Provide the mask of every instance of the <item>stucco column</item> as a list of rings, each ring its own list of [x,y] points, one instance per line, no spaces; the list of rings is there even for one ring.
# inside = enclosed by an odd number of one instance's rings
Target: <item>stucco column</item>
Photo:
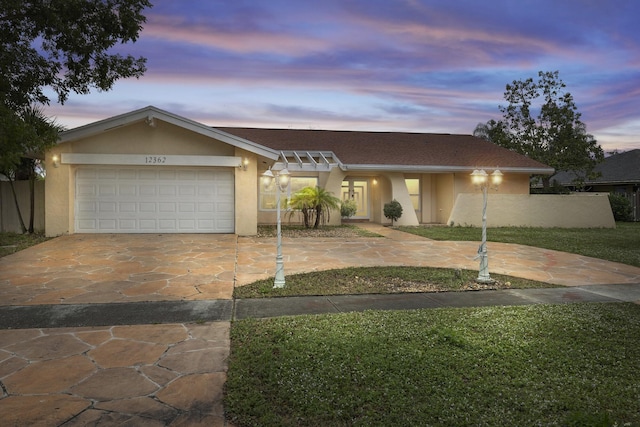
[[[327,174],[320,174],[319,185],[336,197],[341,198],[342,183],[346,175],[346,173],[339,168],[335,167]],[[328,225],[340,225],[341,221],[340,210],[332,210],[329,217]]]
[[[236,148],[235,155],[249,161],[245,171],[244,167],[235,169],[235,226],[236,234],[243,236],[257,235],[258,209],[258,190],[257,159],[255,155],[246,151]]]
[[[389,179],[391,186],[392,199],[397,200],[401,205],[403,209],[401,217],[393,225],[398,225],[415,226],[420,225],[412,203],[405,181],[404,173],[389,173],[385,175]],[[392,200],[386,200],[385,204]]]
[[[70,233],[73,226],[73,201],[72,197],[75,192],[75,186],[72,181],[70,165],[60,163],[61,150],[57,147],[45,153],[45,166],[46,170],[45,187],[45,233],[47,237],[52,237]],[[57,155],[57,161],[58,167],[54,166],[53,157]]]

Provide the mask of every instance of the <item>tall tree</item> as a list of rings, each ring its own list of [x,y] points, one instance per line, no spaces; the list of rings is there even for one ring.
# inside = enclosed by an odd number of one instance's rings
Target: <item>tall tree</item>
[[[559,71],[545,72],[539,71],[537,82],[532,78],[516,81],[506,85],[504,96],[509,106],[500,106],[499,110],[503,113],[503,119],[498,121],[491,120],[485,125],[479,123],[473,134],[482,137],[511,150],[518,152],[552,167],[558,172],[565,171],[575,173],[577,185],[595,175],[594,168],[604,157],[603,150],[592,136],[586,132],[586,126],[581,120],[581,116],[571,94],[565,91],[566,84],[559,78]],[[543,176],[542,180],[544,188],[549,188],[552,176]]]
[[[124,56],[113,50],[116,45],[136,41],[146,19],[141,12],[152,4],[147,0],[0,0],[0,170],[12,180],[23,174],[30,180],[32,201],[38,159],[56,140],[60,127],[43,115],[42,110],[34,105],[48,104],[50,100],[44,88],[52,88],[61,104],[66,101],[70,93],[87,94],[93,89],[108,91],[119,78],[140,77],[146,70],[146,59],[142,57]],[[33,203],[28,231],[33,231]],[[18,209],[23,232],[27,230]]]
[[[152,5],[148,0],[0,0],[0,100],[15,112],[37,103],[48,104],[50,99],[44,93],[45,86],[54,89],[60,103],[64,103],[70,92],[86,94],[93,88],[103,91],[110,90],[117,78],[140,77],[146,70],[146,58],[121,55],[112,51],[114,45],[136,41],[146,19],[142,14],[143,9]]]

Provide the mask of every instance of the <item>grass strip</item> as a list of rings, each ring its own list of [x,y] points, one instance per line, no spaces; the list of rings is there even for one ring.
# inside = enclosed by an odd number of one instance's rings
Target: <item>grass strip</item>
[[[492,278],[497,281],[491,285],[481,285],[474,282],[478,275],[477,271],[455,269],[401,266],[355,267],[288,275],[286,279],[286,288],[273,288],[273,277],[235,288],[234,298],[257,298],[311,295],[384,294],[406,292],[428,292],[461,291],[486,289],[527,288],[546,288],[555,286],[546,283],[500,275],[492,274]]]
[[[16,233],[2,232],[0,235],[0,257],[6,256],[27,248],[28,247],[41,243],[50,239],[41,234],[37,233],[31,234],[20,234]]]

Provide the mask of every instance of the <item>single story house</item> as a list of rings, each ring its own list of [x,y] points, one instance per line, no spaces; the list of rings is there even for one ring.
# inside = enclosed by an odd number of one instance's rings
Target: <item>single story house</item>
[[[499,193],[528,195],[531,174],[551,174],[554,170],[536,161],[470,135],[387,132],[371,132],[211,127],[150,106],[63,132],[58,144],[46,153],[45,229],[48,236],[76,233],[236,233],[240,235],[256,235],[258,223],[275,223],[275,188],[264,188],[259,177],[270,167],[274,172],[286,167],[291,174],[288,194],[306,186],[321,186],[341,199],[350,198],[357,202],[356,220],[389,223],[383,213],[383,205],[395,198],[403,205],[403,214],[397,224],[447,223],[458,195],[465,193],[478,193],[469,176],[476,169],[485,169],[489,174],[498,168],[505,175]],[[333,212],[329,224],[339,224],[341,220],[339,213]]]
[[[580,188],[580,191],[616,193],[626,196],[631,202],[635,221],[640,221],[640,148],[615,154],[605,158],[603,161],[596,166],[595,171],[600,175],[594,179],[587,179],[584,183],[584,187]],[[566,172],[560,172],[552,179],[566,188],[573,190],[577,190],[574,180],[576,175]]]

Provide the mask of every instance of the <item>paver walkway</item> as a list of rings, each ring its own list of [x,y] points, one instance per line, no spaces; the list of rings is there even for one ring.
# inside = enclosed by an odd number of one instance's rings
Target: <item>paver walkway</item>
[[[275,262],[275,239],[214,235],[67,235],[0,259],[0,321],[12,326],[25,316],[42,323],[33,328],[0,330],[0,419],[3,425],[77,426],[99,424],[149,426],[225,426],[221,399],[229,351],[229,321],[233,313],[247,315],[280,315],[284,311],[267,302],[239,301],[235,311],[231,309],[233,288],[273,274]],[[385,238],[322,239],[284,239],[285,271],[291,273],[359,265],[410,265],[477,269],[476,242],[436,242],[373,225]],[[522,298],[556,302],[621,299],[640,302],[640,268],[524,246],[490,243],[490,271],[535,279],[578,288],[542,291]],[[378,296],[333,298],[329,305],[347,310],[370,308],[411,308],[427,302],[439,305],[482,305],[514,301],[504,293],[463,293],[450,303],[442,302],[447,296],[397,295],[385,299]],[[311,312],[319,306],[310,299],[288,300],[287,307],[296,306],[301,313]],[[88,326],[50,328],[44,326],[70,324],[72,318]],[[172,323],[147,324],[161,320]]]

